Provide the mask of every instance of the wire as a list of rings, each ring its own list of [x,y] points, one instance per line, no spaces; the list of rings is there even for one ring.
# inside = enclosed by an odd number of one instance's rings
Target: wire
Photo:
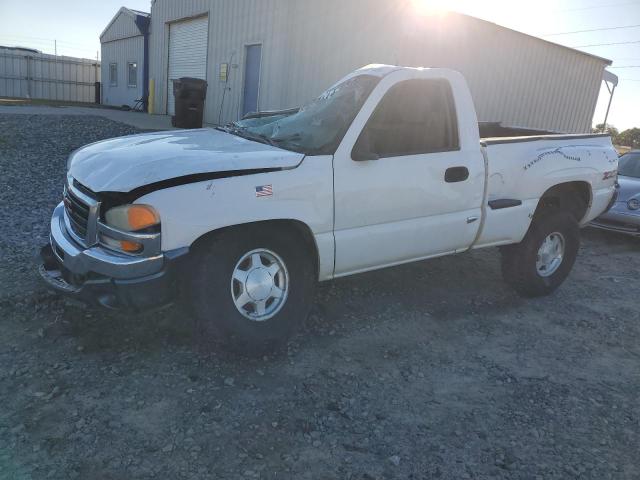
[[[624,3],[619,3],[599,5],[584,7],[556,10],[552,11],[552,13],[566,12],[575,11],[579,11],[586,10],[603,8],[608,7],[622,6],[629,5],[638,5],[638,2],[622,2]]]
[[[218,120],[218,125],[221,125],[221,121],[227,90],[228,88],[230,91],[230,87],[228,87],[228,83],[229,83],[232,66],[233,59],[236,53],[234,50],[231,54],[227,68],[227,76],[226,81],[224,85],[224,90],[220,107],[219,115]]]
[[[570,47],[571,48],[581,48],[592,47],[607,46],[618,45],[635,44],[640,43],[640,40],[636,41],[620,42],[609,43],[593,44],[585,45],[581,45]]]
[[[55,44],[53,40],[49,42],[44,40],[20,40],[10,39],[0,34],[0,42],[5,44],[9,43],[13,44],[34,45],[38,45],[47,48],[53,48]],[[58,41],[57,46],[61,48],[73,50],[78,51],[84,51],[88,52],[93,50],[85,46],[83,47],[75,46]]]
[[[76,47],[80,47],[83,48],[87,45],[73,42],[69,42],[64,40],[50,38],[36,37],[27,36],[23,35],[7,34],[0,34],[0,38],[7,38],[17,39],[21,41],[36,41],[50,43],[58,42],[56,43],[60,44],[64,44]]]
[[[607,68],[613,69],[617,69],[632,68],[640,68],[640,65],[635,65],[631,66],[612,66]]]
[[[565,32],[555,33],[542,35],[542,37],[546,37],[566,35],[583,33],[614,30],[634,28],[640,27],[640,23],[636,25],[622,26],[611,27],[581,30]]]

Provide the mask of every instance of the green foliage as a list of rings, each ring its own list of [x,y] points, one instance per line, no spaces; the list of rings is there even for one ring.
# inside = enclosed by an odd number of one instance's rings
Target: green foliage
[[[608,133],[612,136],[613,144],[636,149],[640,147],[640,128],[635,127],[621,132],[615,127],[612,125],[607,125],[606,132],[604,128],[604,124],[598,124],[592,129],[593,133]]]
[[[597,124],[593,130],[593,133],[608,133],[614,138],[618,136],[619,135],[619,131],[615,126],[611,125],[607,125],[606,131],[605,132],[604,124],[600,123],[602,124]]]
[[[616,136],[616,144],[629,147],[635,149],[640,148],[640,128],[635,127],[624,131]]]

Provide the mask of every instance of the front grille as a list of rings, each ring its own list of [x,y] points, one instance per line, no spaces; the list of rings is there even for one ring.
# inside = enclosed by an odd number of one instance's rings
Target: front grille
[[[70,225],[73,231],[81,238],[86,238],[90,212],[90,207],[85,204],[68,189],[66,190],[64,200],[65,208]]]
[[[64,204],[68,227],[75,236],[84,244],[91,245],[95,239],[90,237],[95,237],[96,226],[99,203],[93,196],[88,195],[89,191],[85,192],[86,188],[80,189],[78,184],[73,179],[73,183],[65,188],[64,197]]]

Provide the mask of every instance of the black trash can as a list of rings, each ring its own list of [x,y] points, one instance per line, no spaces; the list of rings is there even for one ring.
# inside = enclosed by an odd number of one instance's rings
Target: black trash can
[[[178,128],[191,129],[202,128],[204,104],[206,99],[207,83],[205,80],[187,77],[184,77],[173,81],[173,90],[175,101],[175,114],[172,118],[172,125]]]

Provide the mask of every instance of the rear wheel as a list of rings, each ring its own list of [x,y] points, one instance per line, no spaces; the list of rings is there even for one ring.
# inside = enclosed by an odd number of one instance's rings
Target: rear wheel
[[[264,226],[257,227],[247,226],[222,232],[195,250],[193,269],[189,281],[189,303],[200,330],[208,341],[216,339],[247,354],[259,354],[281,346],[306,319],[313,298],[316,276],[312,254],[299,234],[293,229]]]
[[[502,248],[502,270],[505,281],[520,294],[527,297],[536,297],[548,295],[555,291],[566,279],[571,272],[577,256],[580,244],[580,237],[579,226],[574,216],[564,211],[551,211],[542,213],[535,218],[526,236],[520,244],[510,246]]]

